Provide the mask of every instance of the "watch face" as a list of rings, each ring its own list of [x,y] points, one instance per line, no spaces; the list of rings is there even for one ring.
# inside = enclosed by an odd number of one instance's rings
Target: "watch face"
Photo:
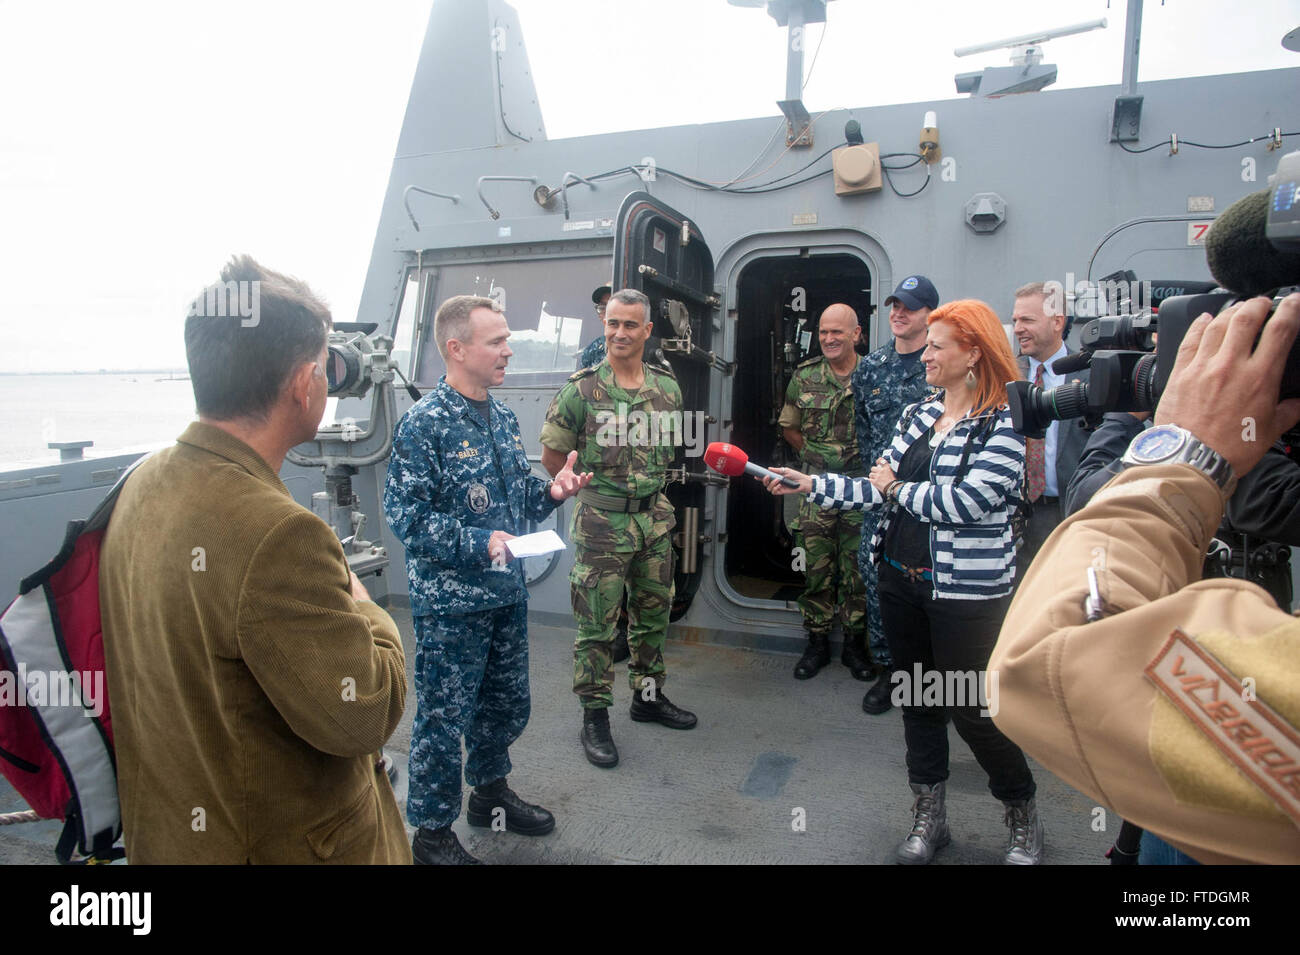
[[[1165,427],[1156,427],[1141,434],[1132,446],[1133,457],[1138,461],[1144,463],[1151,463],[1164,460],[1176,454],[1185,442],[1185,435],[1176,429]]]

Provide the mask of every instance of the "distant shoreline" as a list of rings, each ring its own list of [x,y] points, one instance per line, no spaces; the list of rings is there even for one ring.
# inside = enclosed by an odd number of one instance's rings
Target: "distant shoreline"
[[[0,371],[0,376],[16,377],[21,376],[60,375],[91,376],[133,374],[171,374],[188,376],[188,368],[166,367],[162,368],[112,369],[102,369],[95,371],[49,371],[15,372]]]

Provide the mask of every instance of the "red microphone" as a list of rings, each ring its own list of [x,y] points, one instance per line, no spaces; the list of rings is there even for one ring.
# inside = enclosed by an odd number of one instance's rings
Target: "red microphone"
[[[779,479],[785,486],[798,489],[799,485],[798,481],[792,478],[779,475],[767,469],[749,462],[747,454],[739,448],[727,443],[713,442],[708,445],[704,454],[705,463],[712,469],[727,476],[738,476],[744,473],[753,475],[757,477]]]

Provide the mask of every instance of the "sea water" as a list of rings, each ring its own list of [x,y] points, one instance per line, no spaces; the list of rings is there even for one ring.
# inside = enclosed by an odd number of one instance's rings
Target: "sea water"
[[[57,463],[60,452],[48,449],[46,443],[91,440],[95,444],[84,452],[87,457],[102,457],[127,451],[139,451],[170,444],[195,417],[193,395],[188,378],[168,376],[167,372],[130,372],[97,374],[0,375],[0,415],[4,416],[0,433],[0,470]]]

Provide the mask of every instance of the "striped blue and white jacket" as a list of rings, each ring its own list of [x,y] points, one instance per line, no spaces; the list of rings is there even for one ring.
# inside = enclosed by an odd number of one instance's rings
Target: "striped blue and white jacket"
[[[898,488],[897,502],[887,502],[868,480],[829,474],[814,477],[810,499],[821,507],[844,510],[883,509],[870,545],[872,560],[879,566],[888,527],[899,506],[929,525],[934,597],[950,599],[992,599],[1010,593],[1015,574],[1015,542],[1009,518],[1021,489],[1025,463],[1025,439],[1013,430],[1009,410],[1005,407],[959,420],[941,441],[930,461],[930,481],[905,483]],[[939,393],[905,409],[884,458],[896,473],[905,452],[943,415],[943,405]],[[973,438],[962,482],[953,484],[966,442]],[[989,418],[997,418],[984,441],[972,433],[989,428]]]

